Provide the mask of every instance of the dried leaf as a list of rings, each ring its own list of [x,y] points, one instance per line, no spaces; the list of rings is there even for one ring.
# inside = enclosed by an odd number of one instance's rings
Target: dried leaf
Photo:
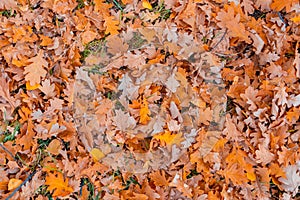
[[[31,86],[35,86],[35,85],[40,83],[42,77],[43,78],[46,76],[47,72],[47,71],[43,68],[48,66],[48,62],[43,58],[43,50],[39,51],[38,55],[28,60],[28,61],[32,63],[25,67],[25,71],[24,72],[26,81],[29,81],[30,85]]]
[[[62,148],[61,143],[58,139],[53,139],[55,140],[52,140],[49,144],[47,148],[47,151],[55,155],[58,155],[61,149]]]
[[[9,180],[8,185],[8,190],[11,190],[9,191],[13,190],[19,186],[23,181],[19,179],[15,179],[13,178]]]

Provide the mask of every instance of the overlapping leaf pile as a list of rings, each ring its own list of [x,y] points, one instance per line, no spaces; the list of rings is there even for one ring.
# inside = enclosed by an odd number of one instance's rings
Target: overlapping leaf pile
[[[1,198],[38,199],[59,198],[82,199],[258,199],[278,198],[289,199],[299,195],[300,177],[299,119],[300,111],[299,79],[300,75],[300,5],[298,0],[258,0],[222,1],[190,0],[141,1],[131,0],[114,1],[94,0],[8,0],[0,2],[0,61],[1,65],[0,80],[1,134],[0,162],[1,166],[0,189]],[[111,163],[105,160],[111,155],[113,145],[120,151],[146,154],[154,150],[161,149],[170,157],[165,166],[155,167],[150,162],[139,165],[147,169],[139,172],[116,168],[127,163],[117,163],[119,157],[115,156]],[[220,69],[224,85],[214,91],[205,80],[205,69],[218,73]],[[225,112],[215,108],[213,97],[227,95],[227,106]],[[104,130],[97,130],[105,136],[110,146],[103,145],[100,138],[94,138],[93,123],[97,121]],[[162,47],[142,47],[140,42],[157,37]],[[210,127],[222,125],[215,120],[217,116],[225,117],[225,124],[221,131],[213,131]],[[116,57],[107,61],[101,54],[103,46],[107,46],[106,52]],[[131,32],[137,32],[141,35],[126,44],[123,39],[129,40]],[[185,103],[195,107],[197,111],[190,111],[185,118]],[[167,120],[163,124],[158,113],[158,104]],[[80,97],[94,100],[88,105],[80,104]],[[195,57],[201,65],[194,65],[190,56],[195,52],[199,55]],[[154,84],[157,75],[150,74],[156,71],[162,78],[161,83]],[[96,120],[89,119],[89,112],[96,111]],[[139,126],[143,127],[140,132],[129,132]],[[146,126],[151,129],[143,135]],[[148,27],[158,27],[154,32]],[[213,114],[217,110],[219,115]]]
[[[172,27],[170,32],[169,27],[162,28],[163,24],[161,26],[147,27],[133,31],[129,30],[117,36],[108,37],[106,42],[99,46],[99,50],[90,55],[101,58],[93,61],[93,65],[89,66],[86,61],[86,66],[77,69],[75,80],[74,99],[74,117],[80,139],[88,151],[98,151],[104,153],[106,157],[101,160],[112,168],[133,173],[141,173],[162,168],[167,169],[173,162],[178,160],[195,141],[197,132],[205,128],[214,137],[207,140],[207,145],[199,148],[204,156],[209,152],[220,137],[224,123],[226,99],[224,86],[222,82],[220,73],[222,66],[211,53],[197,50],[196,38],[192,47],[180,42],[180,40],[191,41],[193,37],[186,38],[186,33],[176,33],[176,28]],[[179,52],[172,48],[177,45],[178,41],[181,48]],[[147,40],[152,43],[147,45]],[[128,48],[134,48],[130,52]]]

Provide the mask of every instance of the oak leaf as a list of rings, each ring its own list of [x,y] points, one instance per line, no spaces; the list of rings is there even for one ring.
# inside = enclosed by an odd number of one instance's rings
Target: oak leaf
[[[280,11],[285,8],[286,8],[286,11],[289,12],[290,12],[291,8],[294,4],[299,3],[299,1],[297,0],[283,0],[285,1],[279,0],[274,0],[272,4],[271,3],[271,8],[277,10],[275,11]]]
[[[48,173],[46,177],[45,185],[49,185],[48,190],[52,191],[50,192],[54,191],[55,192],[51,195],[54,197],[63,196],[65,196],[73,192],[73,188],[70,187],[68,181],[68,179],[64,179],[63,175],[60,173],[57,172],[53,173]]]
[[[139,121],[140,123],[145,125],[151,118],[149,117],[150,113],[150,111],[148,107],[148,103],[146,98],[143,98],[142,100],[140,112],[140,121]]]
[[[267,148],[262,145],[259,144],[258,146],[259,148],[260,149],[255,151],[256,155],[258,161],[256,162],[261,163],[263,163],[261,164],[266,165],[272,161],[274,157],[274,153],[273,155]]]
[[[1,11],[2,9],[4,10],[8,10],[17,8],[17,1],[13,0],[7,0],[3,1],[0,1],[0,7]]]
[[[129,128],[130,129],[134,128],[136,126],[136,122],[134,118],[127,113],[126,114],[121,110],[117,110],[115,111],[116,115],[113,119],[115,123],[115,124],[119,130],[124,131],[125,131]]]
[[[151,180],[153,181],[156,186],[167,186],[168,184],[168,182],[166,178],[165,171],[163,170],[159,171],[159,170],[156,171],[151,173],[150,176]]]
[[[47,71],[43,68],[48,66],[48,62],[43,58],[43,51],[40,51],[37,56],[34,57],[28,60],[28,61],[32,63],[30,64],[26,67],[25,68],[24,75],[25,73],[25,80],[28,81],[29,81],[30,85],[33,86],[40,83],[42,77],[43,78],[46,76],[47,72]]]
[[[39,88],[46,96],[48,98],[54,97],[56,93],[55,92],[55,84],[51,84],[50,80],[49,79],[45,79],[47,80],[42,81],[42,86],[39,86]]]
[[[105,16],[109,16],[110,15],[109,10],[112,6],[111,4],[105,3],[107,1],[103,0],[94,0],[93,2],[95,3],[95,7],[94,8],[96,12],[99,12]]]
[[[120,33],[117,31],[120,29],[118,25],[119,25],[119,21],[115,20],[115,17],[111,16],[107,17],[105,17],[105,21],[104,25],[106,26],[105,34],[109,34],[109,32],[112,36],[113,35]]]
[[[154,136],[154,138],[159,140],[164,144],[168,146],[173,146],[171,145],[176,144],[178,145],[182,142],[183,138],[182,137],[182,133],[173,134],[169,131],[165,131],[164,133],[158,134]]]
[[[233,184],[238,185],[240,185],[245,183],[249,180],[248,179],[242,168],[241,169],[237,163],[233,163],[226,167],[222,173],[224,175],[226,183],[229,183],[229,180],[231,180]]]
[[[49,46],[53,44],[53,40],[49,37],[41,34],[39,36],[42,41],[40,44],[42,46]]]
[[[291,21],[293,21],[295,23],[299,23],[300,21],[300,15],[296,16],[292,18],[291,17]]]
[[[288,192],[293,192],[293,196],[294,195],[298,192],[300,184],[299,166],[297,165],[290,165],[285,168],[286,177],[284,179],[283,177],[279,178],[279,181],[283,184],[281,185],[284,190]]]

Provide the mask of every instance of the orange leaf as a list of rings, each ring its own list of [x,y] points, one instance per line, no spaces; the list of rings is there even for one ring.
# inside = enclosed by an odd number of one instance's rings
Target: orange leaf
[[[147,98],[143,98],[141,105],[140,114],[140,123],[143,124],[147,124],[147,123],[151,118],[149,117],[150,113],[150,111],[148,107],[148,103],[146,99]]]
[[[111,4],[105,3],[105,0],[94,0],[95,5],[94,8],[96,12],[99,12],[105,16],[109,16],[110,15],[109,10],[112,6]]]
[[[256,176],[255,172],[247,172],[246,174],[247,178],[251,181],[255,181],[256,180]]]
[[[54,174],[52,173],[48,173],[46,177],[45,185],[49,185],[48,190],[52,191],[50,192],[54,191],[53,195],[51,196],[55,197],[60,196],[65,196],[73,192],[73,188],[69,187],[68,183],[68,179],[65,180],[62,174],[60,173],[55,172]]]
[[[291,17],[291,21],[296,22],[294,23],[299,23],[300,21],[300,15],[297,16],[292,18]]]
[[[137,100],[133,100],[131,104],[129,104],[129,107],[135,109],[139,109],[141,107],[141,103]]]
[[[292,6],[300,1],[298,0],[273,0],[273,3],[271,4],[271,8],[277,10],[275,11],[280,11],[285,8],[286,8],[287,13],[288,12],[290,11]]]
[[[27,81],[26,84],[26,89],[29,90],[34,90],[40,87],[40,84],[38,83],[34,85],[31,85],[29,81]]]
[[[169,131],[165,131],[164,133],[156,135],[154,135],[154,138],[160,140],[160,142],[169,146],[173,146],[171,145],[176,144],[178,145],[182,142],[183,138],[182,137],[182,133],[174,134],[173,134]]]
[[[48,46],[53,44],[53,41],[50,37],[42,35],[39,35],[40,39],[41,37],[42,42],[39,44],[42,46]]]
[[[280,167],[277,163],[270,163],[269,170],[270,175],[274,175],[276,177],[281,177],[286,178],[286,175],[283,169],[281,168]]]
[[[0,190],[7,190],[8,182],[9,181],[0,181]]]
[[[119,26],[119,21],[115,20],[115,17],[111,16],[109,17],[105,17],[105,21],[104,26],[105,24],[106,28],[105,34],[109,34],[110,33],[112,35],[118,34],[119,27],[118,24]]]

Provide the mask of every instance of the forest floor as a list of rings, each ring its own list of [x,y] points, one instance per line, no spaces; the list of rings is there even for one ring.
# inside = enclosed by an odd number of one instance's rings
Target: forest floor
[[[50,199],[113,200],[198,199],[299,199],[300,173],[300,81],[300,4],[298,0],[163,0],[6,0],[0,2],[0,161],[0,199]]]

